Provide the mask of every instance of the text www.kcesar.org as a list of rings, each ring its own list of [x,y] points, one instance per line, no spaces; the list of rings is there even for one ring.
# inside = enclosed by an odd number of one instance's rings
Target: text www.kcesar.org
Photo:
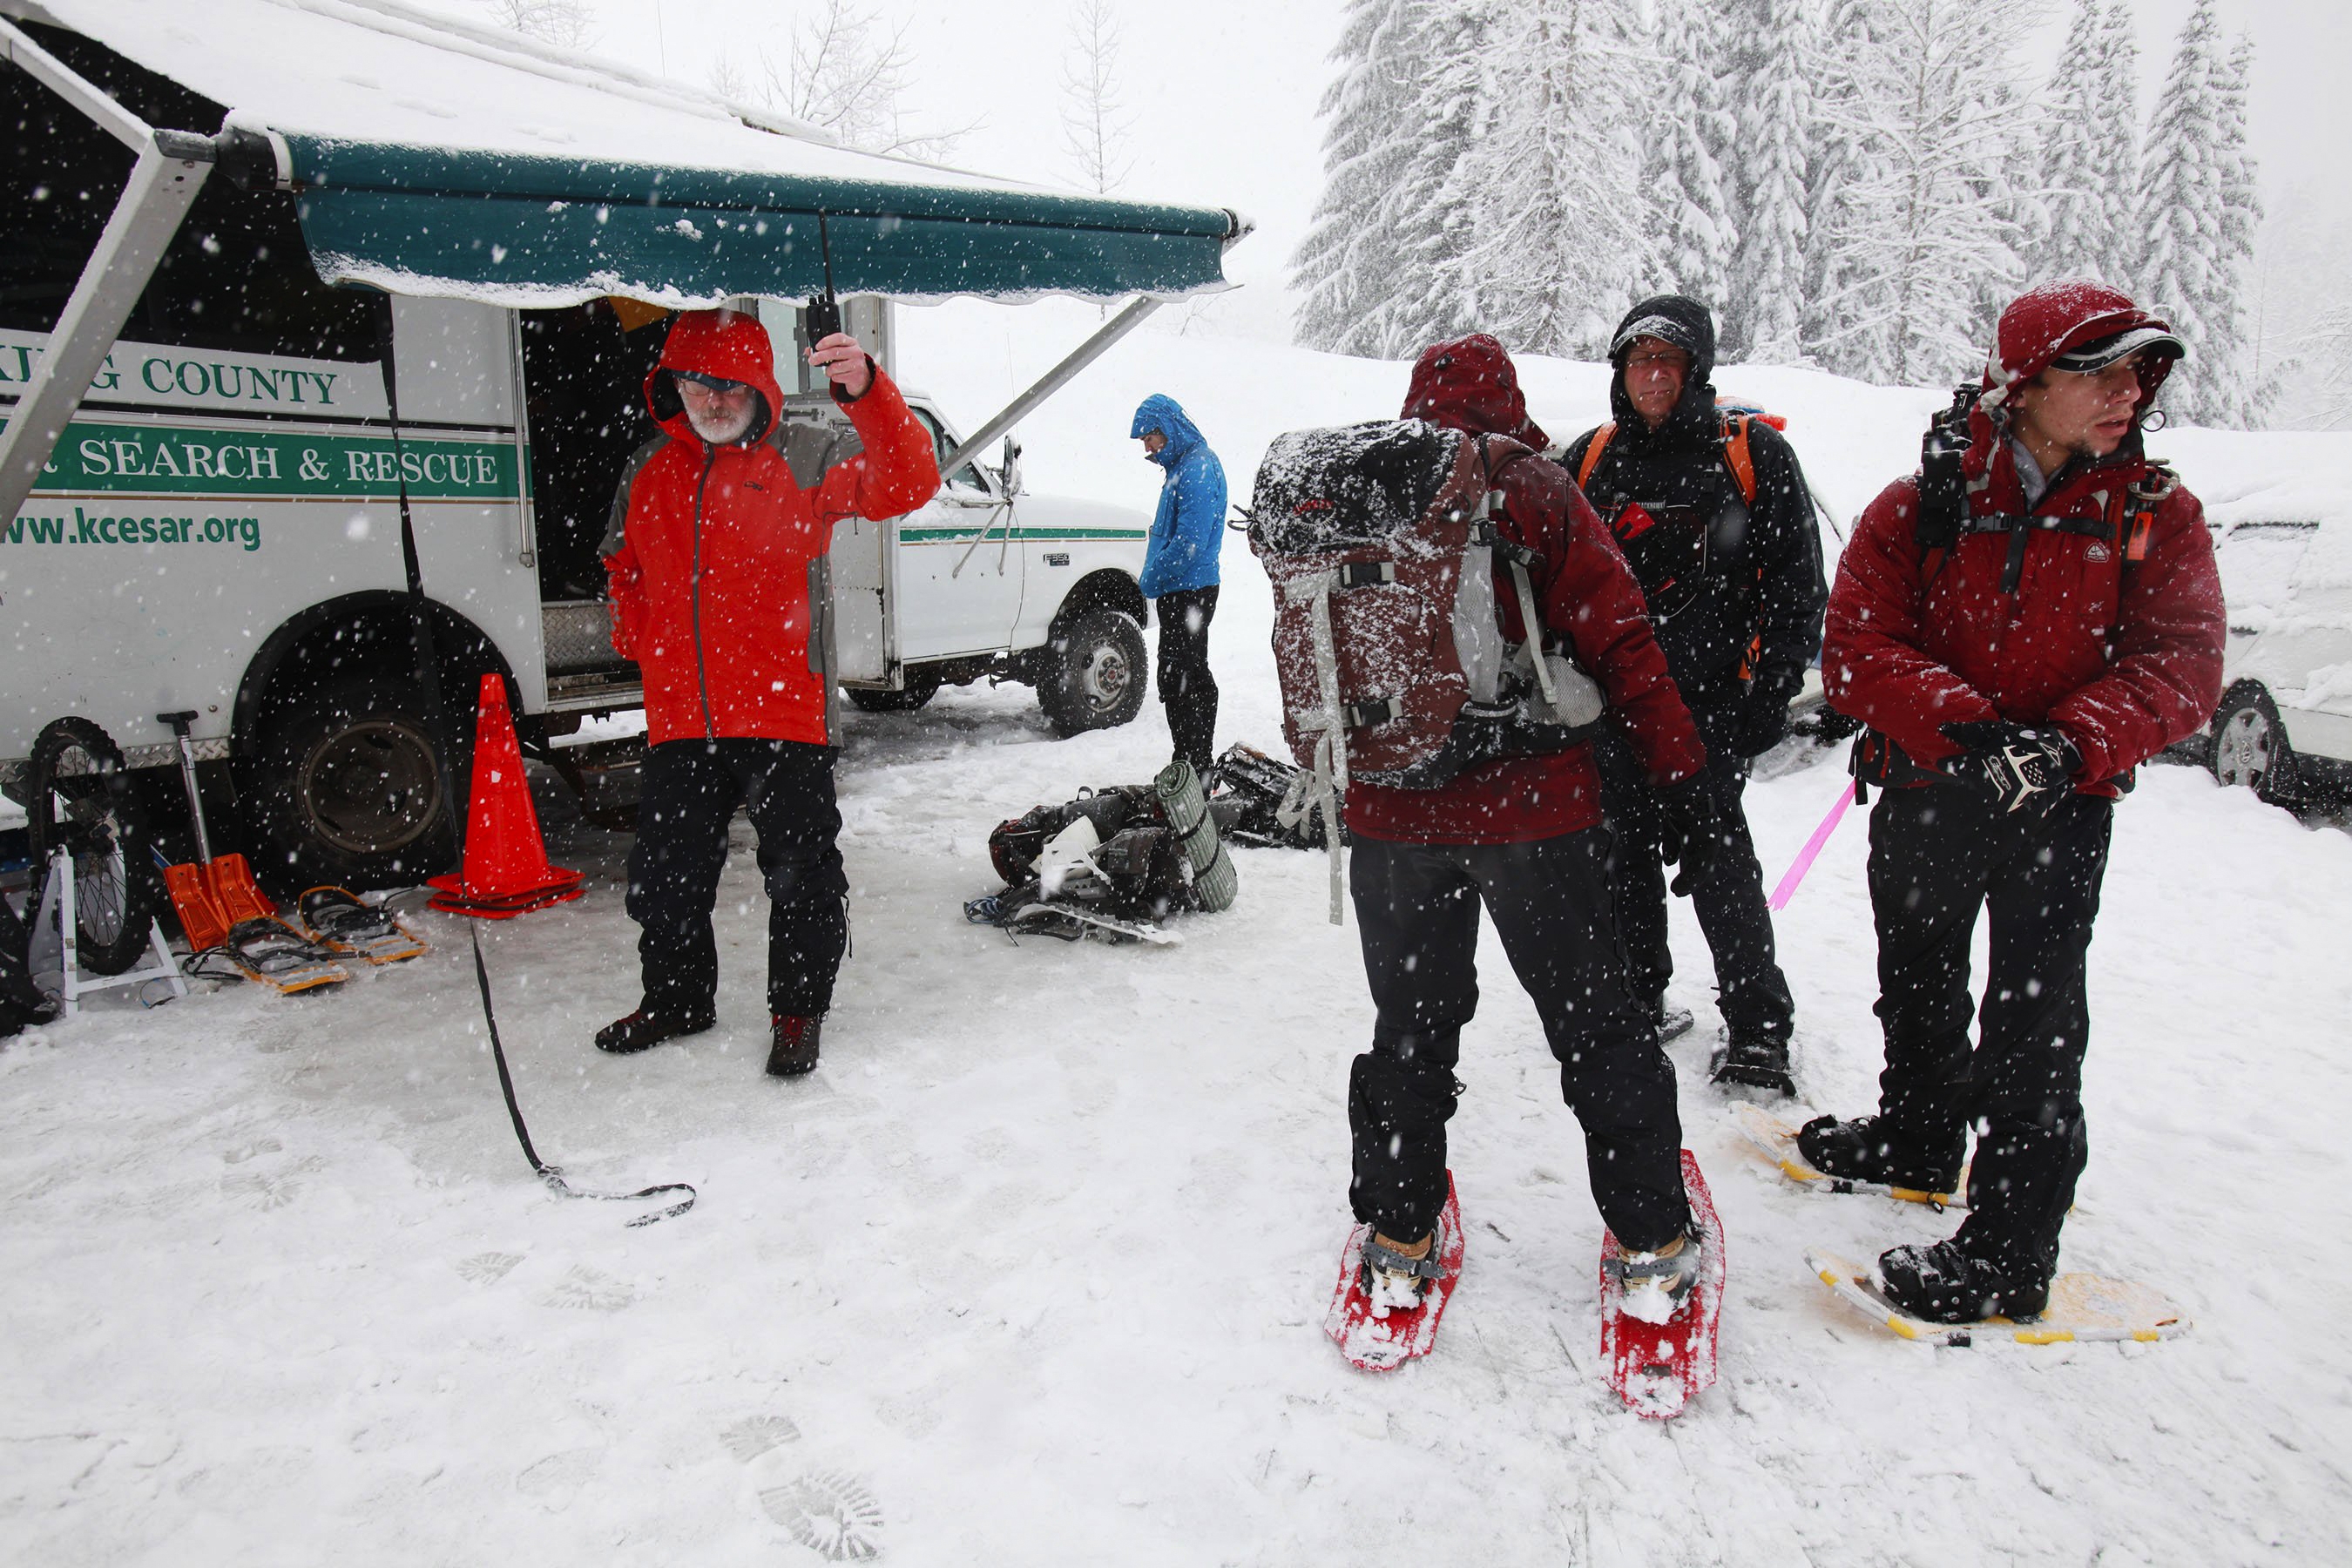
[[[12,545],[19,542],[83,544],[231,543],[251,552],[260,547],[260,521],[255,518],[92,515],[77,506],[72,516],[19,515],[0,531],[0,539]]]

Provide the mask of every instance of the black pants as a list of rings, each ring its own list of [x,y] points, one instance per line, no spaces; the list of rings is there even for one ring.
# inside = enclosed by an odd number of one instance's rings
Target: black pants
[[[1733,753],[1737,716],[1700,709],[1695,711],[1709,757],[1700,778],[1725,828],[1725,838],[1692,880],[1691,900],[1714,963],[1720,1013],[1728,1027],[1785,1044],[1792,1033],[1793,1004],[1787,980],[1777,962],[1776,942],[1759,863],[1743,809],[1748,763]],[[1668,937],[1667,881],[1659,856],[1661,825],[1656,797],[1624,738],[1605,726],[1594,747],[1602,779],[1603,808],[1617,842],[1612,878],[1634,994],[1650,1003],[1664,996],[1674,969]]]
[[[1674,1074],[1645,1014],[1626,990],[1605,869],[1609,834],[1600,826],[1547,840],[1507,846],[1428,846],[1358,838],[1351,855],[1351,888],[1376,1018],[1371,1048],[1354,1060],[1349,1085],[1354,1215],[1395,1240],[1411,1241],[1429,1234],[1445,1198],[1446,1124],[1456,1106],[1460,1029],[1474,1016],[1478,995],[1475,963],[1481,901],[1491,912],[1513,970],[1534,1001],[1561,1074],[1562,1094],[1583,1128],[1591,1184],[1603,1219],[1628,1247],[1655,1249],[1684,1231],[1688,1213],[1679,1169],[1680,1131]]]
[[[1156,673],[1159,698],[1164,706],[1172,738],[1174,758],[1191,762],[1196,773],[1204,774],[1211,762],[1219,692],[1208,662],[1208,628],[1216,608],[1219,588],[1214,585],[1167,594],[1154,601],[1160,627]]]
[[[2111,834],[2112,801],[2074,795],[2045,817],[2001,813],[1989,797],[1957,784],[1885,790],[1872,814],[1868,879],[1879,945],[1880,1016],[1886,1046],[1880,1103],[1891,1132],[1929,1152],[1958,1151],[1971,1122],[1979,1135],[1959,1245],[2016,1281],[2045,1281],[2055,1268],[2060,1231],[2087,1156],[2080,1076],[2087,1041],[2086,957],[2100,896]],[[1989,972],[1980,1012],[1970,994],[1970,943],[1979,908],[1989,912]],[[1979,1030],[1972,1051],[1969,1029],[1973,1013]]]
[[[834,788],[834,751],[807,743],[751,739],[677,740],[650,747],[644,763],[637,836],[630,858],[626,911],[637,922],[646,1006],[669,1013],[709,1008],[715,998],[719,969],[711,919],[733,812],[744,805],[758,838],[757,857],[770,901],[768,997],[772,1013],[816,1016],[827,1011],[846,941],[846,880],[836,842],[840,823]]]

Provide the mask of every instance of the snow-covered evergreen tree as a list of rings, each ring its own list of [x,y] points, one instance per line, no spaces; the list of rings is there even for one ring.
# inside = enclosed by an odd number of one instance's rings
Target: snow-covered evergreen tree
[[[1721,320],[1731,303],[1733,268],[1738,235],[1731,216],[1733,158],[1739,141],[1738,119],[1727,101],[1722,29],[1727,17],[1716,0],[1661,0],[1656,37],[1659,92],[1656,111],[1646,118],[1654,134],[1644,166],[1643,185],[1653,205],[1654,244],[1661,273],[1642,289],[1681,292],[1708,304]]]
[[[2126,288],[2137,271],[2139,241],[2136,218],[2139,161],[2136,47],[2126,0],[2076,0],[2076,11],[2045,91],[2040,130],[2040,195],[2047,228],[2027,246],[2035,277],[2086,276]]]
[[[1421,59],[1414,48],[1413,0],[1350,0],[1340,37],[1330,57],[1339,69],[1323,96],[1325,185],[1307,234],[1292,258],[1294,287],[1302,297],[1295,324],[1296,338],[1306,346],[1346,353],[1381,353],[1384,307],[1403,286],[1403,251],[1392,218],[1421,121]]]
[[[1637,18],[1626,0],[1504,0],[1487,38],[1494,104],[1486,132],[1462,160],[1463,176],[1483,194],[1484,216],[1463,263],[1481,279],[1483,325],[1517,352],[1598,357],[1633,289],[1656,274],[1648,253],[1639,149],[1622,122],[1622,83],[1643,67],[1642,52],[1631,46]]]
[[[1482,282],[1467,258],[1476,241],[1484,195],[1467,178],[1463,162],[1486,129],[1493,109],[1487,47],[1502,0],[1418,0],[1412,43],[1423,66],[1420,123],[1397,199],[1395,242],[1402,251],[1402,286],[1382,312],[1381,332],[1389,357],[1406,357],[1428,343],[1481,329]]]
[[[1817,349],[1832,368],[1865,379],[1909,385],[1949,381],[1980,366],[1986,343],[1981,315],[1988,302],[2022,272],[2014,247],[2017,222],[2001,174],[2017,110],[2011,51],[2027,18],[2030,0],[1855,0],[1849,9],[1868,14],[1857,40],[1840,40],[1854,92],[1823,105],[1822,117],[1858,150],[1861,167],[1849,172],[1830,242],[1835,275],[1830,297],[1819,302],[1824,325]]]
[[[1875,118],[1864,110],[1864,100],[1877,85],[1864,78],[1877,0],[1831,0],[1824,24],[1801,61],[1811,93],[1806,136],[1807,164],[1801,215],[1806,226],[1800,331],[1807,358],[1832,364],[1852,317],[1851,263],[1844,240],[1866,221],[1857,206],[1856,191],[1879,156],[1868,131]]]
[[[1732,268],[1730,317],[1733,353],[1748,361],[1790,363],[1802,360],[1801,319],[1805,288],[1809,143],[1814,115],[1807,62],[1813,45],[1812,22],[1803,0],[1735,0],[1727,16],[1728,97],[1737,120],[1733,220],[1738,233]]]
[[[2150,307],[2165,314],[2189,347],[2189,360],[2167,384],[2164,399],[2174,415],[2191,423],[2241,428],[2254,416],[2243,293],[2250,279],[2252,235],[2259,213],[2245,125],[2247,46],[2225,57],[2211,0],[2198,0],[2185,24],[2151,123],[2140,190],[2141,222],[2148,241],[2141,285]]]

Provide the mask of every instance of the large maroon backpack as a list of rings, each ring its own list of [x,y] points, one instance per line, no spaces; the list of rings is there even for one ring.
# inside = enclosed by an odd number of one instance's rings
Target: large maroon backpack
[[[1354,779],[1403,788],[1433,788],[1495,757],[1563,751],[1589,735],[1602,708],[1600,688],[1546,637],[1528,570],[1537,557],[1498,531],[1496,479],[1508,465],[1535,456],[1518,442],[1406,420],[1287,433],[1273,441],[1257,472],[1248,517],[1251,543],[1276,589],[1273,647],[1283,694],[1286,741],[1318,782],[1329,844],[1338,845],[1337,796]],[[1522,621],[1544,656],[1508,640],[1496,601],[1496,565],[1508,566]]]

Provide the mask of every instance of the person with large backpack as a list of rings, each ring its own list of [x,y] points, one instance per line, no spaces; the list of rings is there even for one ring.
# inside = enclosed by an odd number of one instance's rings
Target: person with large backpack
[[[1661,296],[1636,303],[1612,337],[1612,422],[1584,434],[1561,458],[1612,530],[1642,588],[1660,649],[1708,749],[1703,782],[1725,836],[1714,853],[1675,879],[1674,891],[1688,893],[1714,962],[1724,1035],[1712,1068],[1715,1079],[1788,1095],[1794,1010],[1741,797],[1750,761],[1787,734],[1789,708],[1820,647],[1827,587],[1811,495],[1791,447],[1764,416],[1719,408],[1712,382],[1717,332],[1707,307],[1685,296]],[[1622,742],[1605,737],[1599,749],[1606,811],[1617,841],[1613,882],[1633,985],[1670,1038],[1690,1026],[1690,1015],[1665,1003],[1672,964],[1663,862],[1676,855],[1638,763]]]
[[[1601,1215],[1651,1285],[1680,1301],[1700,1264],[1681,1171],[1675,1079],[1650,1018],[1627,987],[1606,865],[1609,851],[1585,710],[1569,690],[1598,691],[1694,846],[1704,842],[1703,746],[1644,618],[1639,593],[1606,529],[1560,468],[1538,455],[1549,442],[1529,419],[1512,363],[1496,339],[1479,333],[1429,347],[1414,364],[1401,424],[1285,437],[1270,448],[1255,493],[1252,536],[1285,607],[1314,606],[1312,649],[1278,606],[1275,637],[1294,747],[1309,724],[1322,726],[1316,759],[1345,774],[1345,823],[1352,837],[1350,888],[1376,1017],[1371,1042],[1350,1069],[1351,1206],[1367,1237],[1363,1274],[1375,1312],[1414,1311],[1441,1272],[1440,1216],[1447,1208],[1446,1126],[1457,1105],[1460,1034],[1477,1008],[1475,953],[1483,902],[1559,1064],[1563,1094],[1583,1127],[1591,1187]],[[1423,447],[1438,448],[1452,479],[1403,505],[1405,542],[1380,560],[1301,553],[1296,536],[1344,530],[1349,510],[1401,487]],[[1520,722],[1495,702],[1465,701],[1481,637],[1499,623],[1502,639],[1543,689],[1545,722]],[[1391,742],[1433,715],[1448,727],[1444,746],[1410,763]],[[1299,479],[1318,451],[1355,443],[1361,460],[1325,482]],[[1434,578],[1446,589],[1446,608],[1431,615],[1418,594]],[[1396,635],[1375,647],[1350,633],[1379,629],[1385,616]]]
[[[1885,1294],[1906,1313],[1943,1322],[2034,1316],[2045,1307],[2063,1226],[2088,1154],[2080,1081],[2089,1027],[2085,963],[2108,854],[2114,806],[2138,764],[2206,724],[2219,697],[2226,626],[2221,589],[2200,501],[2142,447],[2141,428],[2183,345],[2168,326],[2112,289],[2074,281],[2032,289],[2004,310],[1980,386],[1964,388],[1925,443],[1921,473],[1890,485],[1863,514],[1843,555],[1828,614],[1823,668],[1828,702],[1869,727],[1856,741],[1856,774],[1883,786],[1872,816],[1868,883],[1876,933],[1885,1061],[1876,1115],[1808,1122],[1798,1148],[1828,1175],[1951,1193],[1974,1128],[1966,1220],[1948,1241],[1892,1248],[1878,1264]],[[1969,992],[1970,945],[1979,910],[1990,914],[1989,970],[1980,1009]]]

